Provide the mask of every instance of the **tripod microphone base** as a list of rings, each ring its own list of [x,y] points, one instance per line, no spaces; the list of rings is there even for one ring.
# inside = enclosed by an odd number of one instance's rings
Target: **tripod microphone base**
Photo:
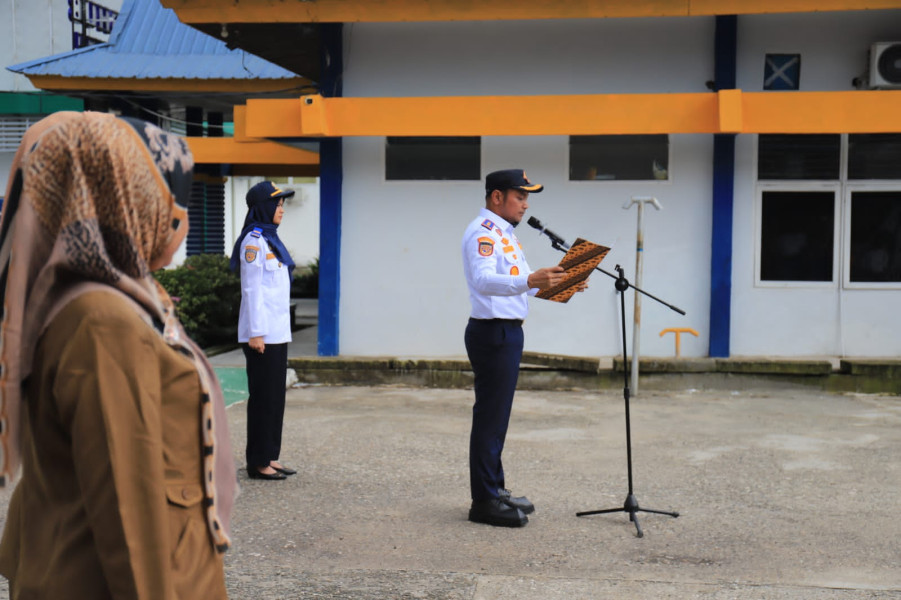
[[[617,512],[625,512],[629,514],[630,521],[634,522],[637,532],[637,537],[643,537],[643,532],[637,519],[636,512],[644,512],[668,515],[675,518],[679,516],[679,512],[673,512],[640,508],[637,500],[634,495],[630,493],[627,497],[622,507],[606,509],[578,512],[576,516],[584,516]]]

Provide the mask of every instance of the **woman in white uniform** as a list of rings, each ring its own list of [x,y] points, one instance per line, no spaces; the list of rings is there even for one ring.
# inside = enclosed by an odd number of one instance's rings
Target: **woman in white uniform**
[[[231,255],[231,269],[240,272],[242,294],[238,334],[246,358],[248,385],[246,464],[249,478],[280,481],[297,472],[279,463],[286,390],[287,347],[291,339],[290,304],[290,285],[294,263],[276,231],[284,215],[283,203],[286,198],[294,195],[294,191],[280,189],[268,180],[251,187],[246,196],[248,210],[243,229]]]

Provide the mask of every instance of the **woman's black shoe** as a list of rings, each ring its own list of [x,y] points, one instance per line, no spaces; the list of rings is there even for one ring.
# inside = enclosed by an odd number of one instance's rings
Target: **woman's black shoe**
[[[297,471],[293,469],[284,466],[278,467],[273,466],[272,468],[276,470],[278,472],[283,474],[287,476],[293,475],[297,473]]]
[[[287,478],[286,475],[278,471],[274,473],[269,474],[261,472],[257,468],[247,467],[247,472],[250,479],[275,480],[283,480]]]

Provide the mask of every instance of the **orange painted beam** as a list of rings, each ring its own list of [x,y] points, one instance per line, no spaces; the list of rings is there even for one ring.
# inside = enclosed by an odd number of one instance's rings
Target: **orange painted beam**
[[[742,94],[743,133],[901,133],[901,90],[893,91],[882,90],[878,91],[810,92],[763,92]]]
[[[894,9],[901,8],[901,3],[891,0],[742,0],[690,0],[689,15],[727,15],[808,12],[864,10]]]
[[[231,170],[231,175],[235,177],[244,176],[261,176],[266,178],[283,177],[307,177],[311,178],[320,176],[319,165],[247,165],[233,164]]]
[[[530,96],[407,97],[393,98],[324,98],[320,96],[306,96],[296,99],[268,99],[248,100],[246,111],[246,135],[257,138],[371,136],[573,135],[683,133],[831,133],[901,132],[901,91],[805,92],[743,92],[739,90],[724,90],[718,93]]]
[[[718,91],[718,116],[719,128],[721,133],[741,133],[743,126],[743,95],[741,90],[734,89]]]
[[[234,106],[234,137],[186,137],[196,164],[232,164],[235,174],[260,174],[273,176],[282,172],[295,175],[318,176],[319,157],[317,153],[262,139],[248,136],[246,132],[246,106]]]
[[[299,166],[319,166],[319,157],[318,153],[296,148],[275,142],[269,141],[255,141],[241,142],[233,138],[224,137],[220,138],[212,137],[188,137],[186,138],[196,164],[266,165]]]
[[[307,96],[294,100],[247,100],[247,133],[255,137],[362,136],[399,136],[560,135],[574,133],[656,133],[662,131],[677,133],[717,132],[716,94],[630,94],[608,95],[422,97],[382,98],[323,98],[319,96]]]
[[[297,89],[310,86],[312,82],[306,78],[237,80],[231,79],[158,79],[74,77],[39,75],[32,75],[28,78],[37,89],[53,91],[82,90],[161,92],[174,92],[231,93],[250,94]]]
[[[704,16],[727,14],[747,14],[834,11],[901,8],[900,0],[466,0],[319,0],[313,1],[289,0],[162,0],[162,5],[175,10],[180,20],[186,23],[265,23],[451,21],[473,20],[478,21],[525,19],[551,19],[637,17]]]

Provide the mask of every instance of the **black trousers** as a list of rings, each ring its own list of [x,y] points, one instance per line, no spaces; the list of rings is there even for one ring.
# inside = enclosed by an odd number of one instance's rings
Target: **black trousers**
[[[511,413],[513,398],[518,378],[520,361],[522,356],[524,337],[520,321],[495,319],[490,320],[470,319],[465,332],[465,344],[474,375],[474,389],[475,395],[469,454],[471,494],[473,501],[485,501],[497,497],[499,489],[505,488],[505,480],[501,457]]]
[[[286,391],[287,351],[288,343],[282,344],[265,344],[265,352],[261,354],[250,348],[248,344],[243,344],[243,351],[245,355],[249,394],[247,409],[247,429],[246,462],[249,467],[261,467],[269,465],[270,461],[278,460],[280,453]]]

